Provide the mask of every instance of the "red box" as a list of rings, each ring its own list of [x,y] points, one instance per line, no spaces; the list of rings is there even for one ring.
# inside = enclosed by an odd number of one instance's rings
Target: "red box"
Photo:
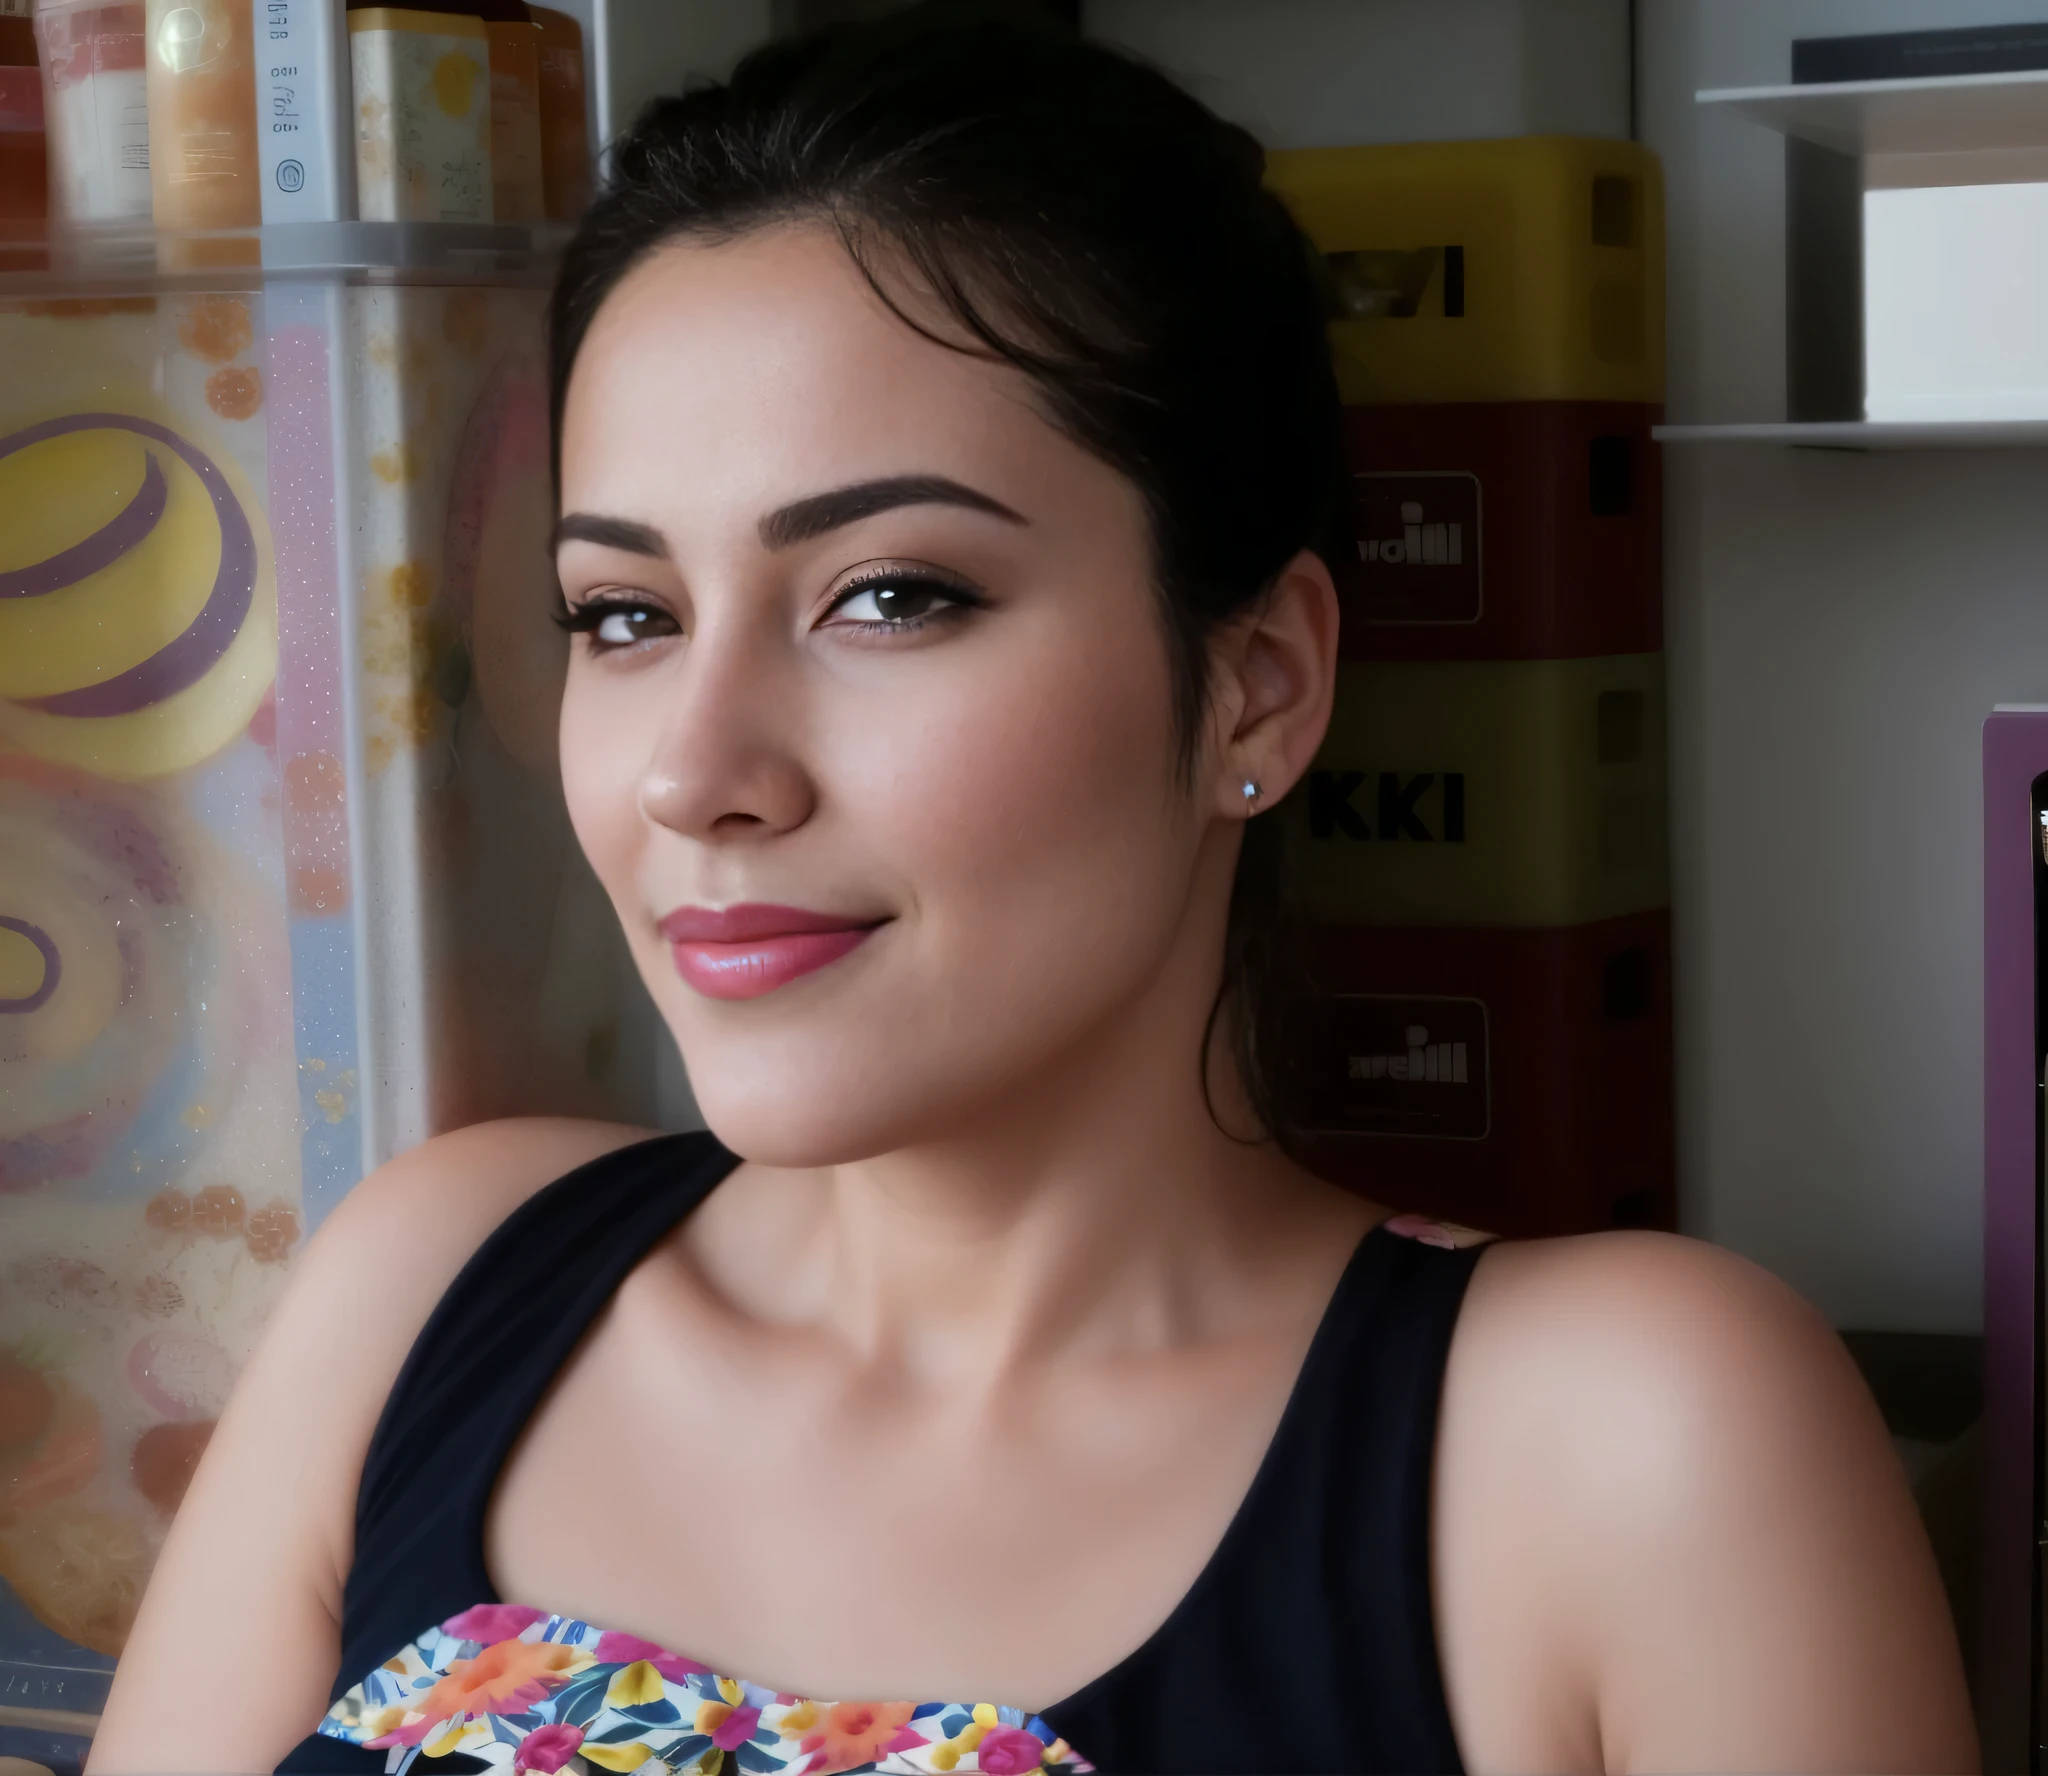
[[[1299,1007],[1286,1059],[1286,1097],[1304,1131],[1296,1155],[1318,1173],[1394,1207],[1522,1237],[1675,1224],[1669,913],[1661,909],[1581,926],[1533,930],[1329,928],[1313,934],[1308,955],[1316,995]]]
[[[1354,407],[1344,413],[1351,494],[1346,544],[1333,568],[1342,598],[1341,650],[1348,658],[1376,660],[1545,659],[1656,652],[1662,645],[1660,461],[1650,431],[1662,410],[1648,405],[1569,402],[1502,402]]]

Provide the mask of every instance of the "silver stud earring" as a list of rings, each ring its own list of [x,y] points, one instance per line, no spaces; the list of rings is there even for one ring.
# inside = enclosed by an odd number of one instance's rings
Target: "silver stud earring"
[[[1251,812],[1262,795],[1261,787],[1256,780],[1246,779],[1241,787],[1247,813]]]

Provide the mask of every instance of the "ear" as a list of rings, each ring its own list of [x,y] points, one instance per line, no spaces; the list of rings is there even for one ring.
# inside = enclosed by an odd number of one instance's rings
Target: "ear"
[[[1210,792],[1217,810],[1238,818],[1274,807],[1302,776],[1323,740],[1333,703],[1338,633],[1338,600],[1331,574],[1321,556],[1305,550],[1291,560],[1251,611],[1221,629],[1212,643],[1212,712],[1215,722]],[[1247,782],[1260,786],[1255,801],[1243,793]]]

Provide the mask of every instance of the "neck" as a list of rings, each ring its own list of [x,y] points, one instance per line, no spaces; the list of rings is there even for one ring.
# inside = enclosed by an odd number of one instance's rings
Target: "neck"
[[[1212,1116],[1196,1063],[1217,981],[1213,967],[1166,971],[1142,1001],[1063,1054],[1047,1073],[921,1140],[867,1160],[800,1172],[750,1166],[719,1215],[705,1215],[698,1253],[717,1285],[746,1311],[830,1333],[858,1361],[946,1391],[993,1391],[1021,1367],[1225,1336],[1248,1318],[1313,1314],[1323,1295],[1298,1285],[1304,1266],[1334,1275],[1376,1211],[1288,1162],[1272,1142],[1242,1139],[1253,1123],[1232,1065],[1211,1065]],[[1228,1054],[1227,1031],[1218,1024],[1216,1052]]]

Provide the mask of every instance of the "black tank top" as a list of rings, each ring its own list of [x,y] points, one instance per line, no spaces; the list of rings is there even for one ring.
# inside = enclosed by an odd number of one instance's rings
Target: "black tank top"
[[[1217,1773],[1453,1772],[1461,1769],[1438,1668],[1429,1587],[1429,1498],[1438,1404],[1451,1331],[1479,1250],[1445,1249],[1378,1227],[1359,1244],[1326,1310],[1257,1475],[1206,1567],[1163,1624],[1133,1654],[1039,1717],[1101,1772]],[[505,1220],[469,1260],[427,1321],[394,1385],[368,1450],[356,1508],[356,1557],[346,1583],[336,1701],[433,1625],[497,1598],[483,1564],[483,1519],[502,1466],[556,1374],[628,1273],[739,1163],[708,1135],[656,1138],[602,1157],[539,1191]],[[279,1772],[385,1772],[388,1753],[311,1735],[286,1757]],[[487,1768],[458,1752],[419,1763],[419,1776]]]

